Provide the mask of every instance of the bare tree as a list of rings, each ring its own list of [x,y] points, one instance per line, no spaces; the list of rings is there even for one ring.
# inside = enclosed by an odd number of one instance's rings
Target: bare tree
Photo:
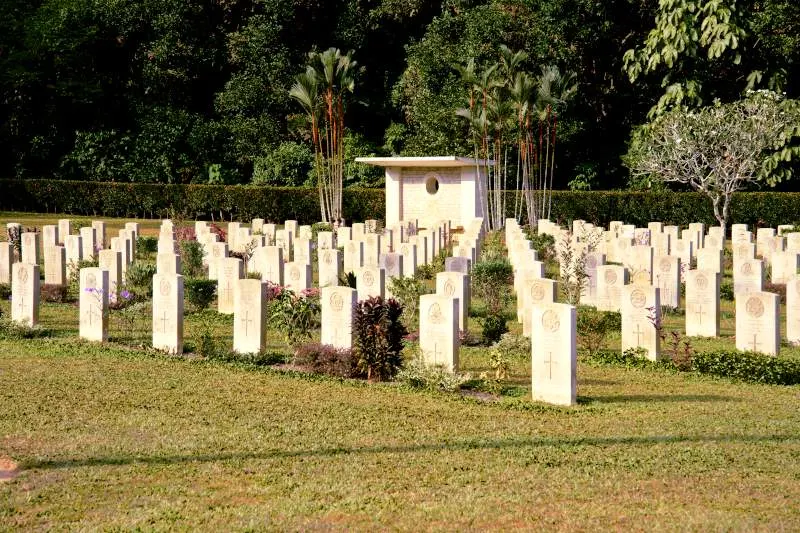
[[[725,231],[730,213],[730,202],[734,192],[740,191],[757,182],[772,185],[788,174],[778,168],[781,162],[790,160],[793,155],[800,155],[800,146],[792,144],[794,136],[800,133],[800,106],[797,101],[784,99],[775,93],[767,91],[750,92],[745,99],[729,104],[718,104],[693,111],[676,108],[644,127],[635,135],[625,161],[634,176],[647,176],[663,182],[683,184],[707,195],[712,203],[715,217]]]

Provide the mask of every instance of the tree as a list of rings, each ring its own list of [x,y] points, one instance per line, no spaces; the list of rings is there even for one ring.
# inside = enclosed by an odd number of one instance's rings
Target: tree
[[[323,52],[311,52],[308,56],[309,62],[304,73],[297,76],[296,81],[289,93],[303,108],[306,114],[306,127],[314,148],[316,177],[319,191],[322,221],[329,222],[340,220],[342,216],[342,195],[344,164],[344,121],[347,95],[354,93],[357,64],[353,59],[351,51],[344,55],[337,48],[330,48]]]
[[[786,99],[771,91],[749,92],[745,99],[729,104],[717,104],[694,111],[676,108],[662,115],[636,133],[624,162],[635,176],[646,175],[663,182],[683,184],[707,195],[712,202],[715,217],[725,232],[730,210],[732,194],[754,183],[765,183],[771,186],[790,175],[790,168],[783,164],[800,154],[800,145],[796,142],[800,137],[800,101]]]

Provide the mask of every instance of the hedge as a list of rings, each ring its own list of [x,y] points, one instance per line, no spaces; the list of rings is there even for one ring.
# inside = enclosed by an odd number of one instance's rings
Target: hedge
[[[304,224],[311,224],[320,218],[318,191],[310,188],[242,186],[150,184],[50,180],[0,180],[0,208],[5,210],[117,217],[161,218],[172,216],[175,212],[190,219],[231,220],[247,220],[259,217],[273,222],[294,219]],[[346,189],[343,198],[344,217],[350,220],[382,219],[385,209],[385,196],[382,190],[360,189]]]
[[[49,180],[0,180],[0,209],[8,210],[102,216],[154,218],[168,217],[175,211],[188,218],[221,220],[261,218],[272,221],[295,219],[306,224],[315,222],[320,217],[317,189],[248,186],[146,184]],[[716,224],[709,199],[700,193],[603,191],[574,192],[570,191],[554,191],[551,218],[563,223],[579,218],[605,226],[613,219],[640,226],[654,220],[684,226],[691,222]],[[753,226],[773,226],[800,221],[800,193],[775,192],[735,193],[731,208],[731,223],[743,223]],[[385,210],[384,190],[379,189],[345,189],[343,201],[344,216],[349,220],[383,219]],[[514,204],[514,192],[507,192],[507,203],[509,216]]]

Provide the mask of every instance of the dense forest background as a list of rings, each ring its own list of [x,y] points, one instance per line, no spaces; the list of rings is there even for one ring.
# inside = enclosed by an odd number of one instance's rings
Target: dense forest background
[[[633,127],[648,121],[648,112],[664,93],[665,72],[651,72],[631,82],[623,67],[625,50],[640,47],[654,26],[658,0],[329,0],[4,0],[0,5],[0,177],[187,183],[252,183],[300,185],[310,182],[312,147],[297,125],[301,111],[287,93],[296,75],[303,71],[308,51],[334,47],[353,51],[360,69],[354,97],[347,110],[345,185],[381,185],[382,172],[351,162],[360,155],[472,155],[466,122],[454,113],[465,105],[466,91],[454,66],[474,57],[479,64],[496,61],[500,44],[529,53],[524,66],[532,72],[548,64],[577,73],[578,91],[561,115],[555,189],[576,186],[606,189],[627,187],[628,173],[621,163]],[[780,89],[793,99],[800,95],[800,3],[795,0],[730,1],[746,34],[737,48],[742,58],[687,56],[667,68],[669,76],[702,81],[704,103],[740,99],[748,73],[779,73]],[[777,78],[764,74],[763,86]]]

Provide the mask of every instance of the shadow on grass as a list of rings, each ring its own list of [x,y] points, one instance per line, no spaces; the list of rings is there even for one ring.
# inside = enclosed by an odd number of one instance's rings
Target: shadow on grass
[[[717,395],[665,394],[661,395],[657,394],[646,394],[644,395],[620,395],[596,396],[587,397],[590,401],[601,403],[635,403],[640,402],[644,403],[655,402],[742,402],[740,398],[727,396]]]
[[[800,442],[800,435],[734,435],[666,435],[611,437],[514,438],[494,440],[482,439],[424,444],[362,447],[332,447],[302,450],[274,450],[236,453],[148,456],[115,456],[66,459],[39,460],[24,462],[19,466],[24,470],[37,469],[51,470],[101,466],[122,466],[138,464],[151,465],[166,465],[199,462],[213,462],[322,457],[333,457],[342,455],[397,454],[440,451],[491,450],[518,448],[554,447],[559,448],[618,446],[648,446],[666,444],[709,443],[769,443]]]

